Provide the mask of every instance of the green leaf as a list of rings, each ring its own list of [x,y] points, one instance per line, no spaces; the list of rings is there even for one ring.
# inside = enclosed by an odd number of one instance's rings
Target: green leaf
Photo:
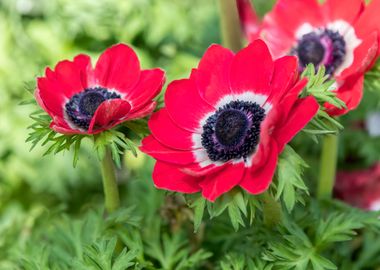
[[[320,66],[317,72],[312,64],[309,64],[305,69],[300,77],[309,79],[307,85],[301,94],[301,97],[314,96],[320,105],[320,108],[316,116],[311,120],[307,126],[303,131],[309,134],[313,139],[313,140],[317,141],[317,136],[332,133],[336,133],[344,127],[332,117],[327,114],[324,107],[325,103],[329,103],[333,105],[338,108],[346,108],[344,102],[337,98],[336,93],[332,90],[334,85],[334,81],[332,81],[328,75],[325,75],[325,66]]]
[[[85,249],[82,260],[78,260],[74,263],[77,269],[91,269],[114,270],[125,270],[130,268],[128,267],[134,266],[136,262],[134,261],[137,255],[137,251],[127,251],[125,247],[116,257],[115,253],[115,249],[117,244],[117,239],[118,238],[114,237],[109,240],[104,239],[89,246]]]
[[[286,207],[289,213],[294,207],[295,203],[300,200],[301,193],[308,194],[308,189],[304,183],[302,179],[302,175],[304,168],[308,167],[304,161],[290,146],[286,146],[279,159],[277,167],[277,176],[275,184],[276,184],[276,192],[275,199],[278,200],[282,198]]]
[[[322,248],[328,244],[334,242],[346,241],[352,239],[353,236],[356,235],[355,229],[363,228],[364,224],[354,215],[351,215],[334,213],[329,215],[326,220],[322,220],[317,227],[315,239],[316,246]]]
[[[313,254],[311,258],[311,262],[314,269],[315,270],[325,270],[323,269],[334,270],[338,267],[329,260],[317,254]]]
[[[203,197],[200,197],[194,201],[190,206],[190,207],[194,209],[194,232],[197,232],[201,224],[203,218],[206,201]]]
[[[100,134],[94,135],[94,147],[97,153],[99,160],[101,160],[104,158],[106,149],[107,147],[111,150],[112,158],[119,169],[121,166],[121,158],[122,154],[126,151],[132,151],[133,155],[137,156],[137,146],[121,132],[114,129],[104,131]]]
[[[222,215],[227,211],[231,224],[236,232],[240,226],[245,227],[245,220],[249,220],[250,224],[253,223],[255,215],[257,209],[262,209],[260,201],[257,196],[253,196],[244,192],[240,188],[236,188],[221,196],[214,202],[210,202],[203,198],[201,194],[197,194],[185,197],[189,204],[190,208],[194,209],[194,230],[197,232],[204,216],[204,209],[206,208],[211,220]]]
[[[230,219],[231,222],[235,231],[238,231],[240,225],[244,227],[245,226],[244,222],[242,218],[241,212],[238,206],[235,201],[235,203],[231,203],[228,207],[228,212]]]

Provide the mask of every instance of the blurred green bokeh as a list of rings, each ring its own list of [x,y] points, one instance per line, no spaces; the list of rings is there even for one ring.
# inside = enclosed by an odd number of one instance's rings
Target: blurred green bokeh
[[[72,167],[72,154],[68,153],[41,157],[46,147],[36,147],[31,153],[29,150],[31,145],[25,142],[28,132],[27,127],[32,123],[28,115],[36,109],[31,105],[20,105],[21,102],[32,98],[31,92],[35,86],[35,78],[42,75],[46,66],[52,67],[60,60],[71,59],[77,54],[82,53],[89,54],[95,60],[104,49],[113,44],[121,42],[132,45],[138,53],[143,68],[162,67],[167,71],[167,82],[187,76],[198,61],[205,50],[211,43],[220,43],[220,37],[217,0],[0,0],[0,269],[12,269],[6,258],[25,245],[38,218],[46,211],[54,212],[64,209],[66,213],[75,215],[94,202],[98,203],[102,201],[101,181],[98,166],[98,161],[94,158],[90,142],[83,147],[77,169]],[[154,189],[150,177],[152,161],[140,154],[137,160],[130,156],[126,158],[127,169],[119,173],[123,193],[134,193],[136,196],[123,196],[137,205],[145,204],[144,218],[149,220],[163,201],[162,192]],[[358,134],[347,133],[343,138],[348,141],[354,136],[358,145],[351,149],[360,161],[366,165],[380,159],[377,150],[380,146],[374,147],[367,135],[361,132],[360,138]],[[369,111],[379,107],[379,103],[373,104],[373,93],[370,93],[358,112],[352,116],[344,118],[345,123],[355,120],[362,120]],[[318,147],[308,141],[309,145],[305,147],[302,138],[293,142],[302,154],[312,154],[314,158],[318,156]],[[271,0],[255,0],[255,5],[260,16],[269,10],[275,1]],[[351,146],[342,147],[341,161],[345,159],[348,150]],[[360,143],[364,141],[368,142],[368,148],[362,148]],[[128,177],[128,191],[123,187]]]
[[[0,0],[0,205],[0,258],[7,258],[14,248],[22,246],[28,238],[28,233],[24,234],[20,233],[33,227],[34,220],[47,210],[52,211],[63,209],[68,213],[77,213],[93,201],[102,202],[101,180],[97,161],[93,156],[89,143],[83,148],[77,168],[72,168],[72,154],[68,153],[41,157],[46,148],[37,146],[31,153],[29,150],[31,145],[25,142],[28,132],[27,127],[32,123],[28,115],[37,108],[31,105],[20,105],[21,101],[33,98],[30,92],[35,86],[35,78],[42,75],[46,66],[53,67],[59,60],[72,59],[77,53],[86,53],[93,57],[93,63],[101,52],[110,45],[121,42],[132,45],[137,51],[143,68],[162,67],[166,69],[169,80],[187,75],[192,67],[196,66],[199,57],[211,42],[219,42],[219,34],[216,1],[190,0],[95,0]],[[150,177],[151,163],[142,172],[144,177],[133,177],[152,190]],[[133,168],[142,168],[138,164],[139,160],[128,159],[130,169],[120,176],[121,181],[125,180],[127,174],[133,174]],[[0,259],[0,269],[6,268],[7,261]]]
[[[62,59],[72,59],[77,53],[87,53],[95,59],[104,49],[113,44],[121,42],[133,45],[137,52],[144,68],[156,66],[164,67],[168,73],[168,80],[184,75],[196,64],[198,57],[210,42],[218,42],[218,23],[216,15],[216,6],[214,1],[197,1],[103,0],[99,1],[85,0],[74,1],[70,0],[1,0],[0,5],[0,117],[0,142],[0,196],[3,205],[7,198],[13,197],[11,193],[21,188],[28,191],[53,195],[54,199],[64,199],[79,182],[92,184],[99,181],[97,170],[88,170],[89,165],[97,168],[97,161],[92,158],[92,152],[83,153],[77,169],[72,169],[70,152],[63,155],[40,157],[44,149],[38,148],[29,153],[30,145],[24,142],[27,136],[27,126],[32,122],[27,116],[35,109],[31,106],[19,106],[20,101],[32,98],[28,90],[35,88],[35,78],[43,74],[45,66],[53,66]]]

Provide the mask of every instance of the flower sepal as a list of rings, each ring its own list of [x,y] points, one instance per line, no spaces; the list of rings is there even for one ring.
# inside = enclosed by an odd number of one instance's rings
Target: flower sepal
[[[301,97],[314,96],[317,101],[321,105],[316,115],[302,131],[308,134],[316,141],[318,141],[318,135],[337,134],[343,127],[335,118],[328,113],[325,104],[330,104],[339,109],[347,109],[346,104],[342,100],[338,98],[336,93],[333,89],[336,82],[330,78],[330,76],[326,75],[326,67],[320,66],[317,71],[313,64],[309,64],[305,69],[301,75],[302,78],[307,78],[308,82],[301,94]]]
[[[199,230],[206,210],[207,216],[211,219],[221,216],[226,212],[231,223],[235,231],[238,231],[240,227],[245,227],[248,223],[251,227],[255,218],[264,218],[269,213],[265,213],[268,208],[268,201],[271,201],[279,205],[280,209],[285,208],[290,214],[297,203],[304,204],[309,194],[308,189],[303,180],[302,174],[307,165],[305,161],[289,146],[286,146],[279,158],[278,165],[274,180],[271,185],[268,191],[257,196],[253,196],[244,191],[240,188],[235,188],[219,197],[215,202],[211,202],[203,197],[198,193],[185,195],[185,198],[189,206],[194,211],[193,218],[195,233]],[[272,212],[270,219],[281,221],[282,217],[280,211],[278,216],[274,217]]]
[[[246,223],[252,225],[257,210],[262,210],[262,201],[260,200],[260,196],[252,196],[245,192],[240,188],[235,188],[230,191],[220,196],[214,203],[207,200],[198,193],[185,195],[186,202],[188,203],[189,207],[193,209],[194,213],[193,217],[194,227],[194,232],[198,231],[201,225],[205,215],[205,209],[210,220],[221,216],[227,212],[230,221],[235,231],[238,231],[240,227],[245,227]]]
[[[54,154],[54,155],[65,151],[73,150],[73,166],[75,167],[78,161],[81,146],[83,139],[87,138],[93,141],[93,146],[99,160],[103,160],[107,148],[111,149],[112,157],[117,167],[121,167],[121,156],[127,151],[131,151],[133,155],[137,155],[137,146],[132,139],[128,138],[126,134],[133,134],[133,137],[141,138],[141,137],[145,136],[146,129],[144,126],[145,121],[141,120],[131,121],[127,123],[120,125],[116,128],[104,131],[97,134],[61,134],[56,132],[50,128],[52,118],[46,113],[40,109],[30,114],[30,118],[35,122],[27,128],[31,131],[30,132],[26,141],[32,144],[30,151],[34,149],[39,144],[42,146],[49,145],[49,146],[43,155]]]
[[[108,146],[111,151],[112,157],[117,167],[121,168],[121,156],[127,151],[131,151],[134,156],[137,157],[137,145],[122,132],[115,129],[111,129],[95,135],[93,136],[94,142],[94,147],[98,157],[102,161],[104,157]]]

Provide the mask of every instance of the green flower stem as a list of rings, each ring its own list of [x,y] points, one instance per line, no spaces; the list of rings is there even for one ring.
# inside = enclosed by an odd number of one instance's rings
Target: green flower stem
[[[236,52],[242,48],[242,36],[239,18],[237,7],[236,0],[219,0],[220,8],[220,12],[221,26],[223,45],[227,47]]]
[[[120,205],[119,193],[117,184],[115,168],[112,158],[111,153],[109,149],[107,149],[104,157],[101,163],[101,168],[103,181],[103,185],[105,198],[105,208],[107,213],[111,213],[118,209]]]
[[[268,191],[263,194],[263,201],[264,203],[263,208],[264,220],[264,224],[269,227],[273,227],[281,222],[282,218],[282,208],[280,202],[276,201],[273,196],[268,193]]]
[[[326,135],[323,140],[322,152],[321,156],[320,167],[320,175],[318,183],[317,196],[318,199],[328,199],[332,197],[332,193],[335,181],[337,160],[338,146],[338,135]]]

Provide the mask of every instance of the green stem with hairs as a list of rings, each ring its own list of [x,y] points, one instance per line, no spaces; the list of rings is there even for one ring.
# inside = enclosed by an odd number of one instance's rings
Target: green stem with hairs
[[[112,159],[111,151],[107,149],[104,157],[101,163],[101,168],[103,181],[103,185],[105,198],[105,208],[108,214],[113,212],[119,208],[120,204],[119,194],[114,163]]]
[[[323,140],[323,142],[320,165],[320,174],[318,183],[317,194],[317,199],[328,199],[332,197],[332,193],[335,181],[337,161],[338,147],[338,136],[334,134],[332,135],[326,135]]]
[[[239,18],[237,7],[236,0],[219,0],[220,12],[220,20],[223,44],[225,46],[236,52],[242,48],[242,36]]]

